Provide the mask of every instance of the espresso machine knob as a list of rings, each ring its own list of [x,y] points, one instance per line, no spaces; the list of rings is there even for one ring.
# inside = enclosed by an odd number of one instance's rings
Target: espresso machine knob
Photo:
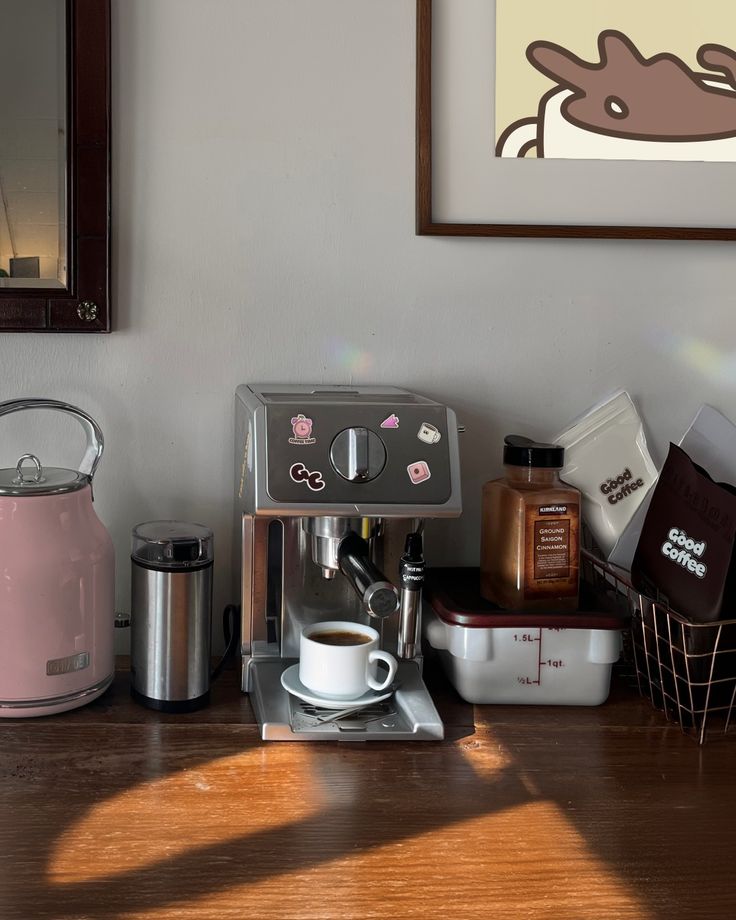
[[[342,430],[334,439],[330,449],[331,463],[336,472],[344,479],[351,482],[367,482],[376,478],[382,471],[386,462],[386,449],[379,435],[366,427],[355,427]]]

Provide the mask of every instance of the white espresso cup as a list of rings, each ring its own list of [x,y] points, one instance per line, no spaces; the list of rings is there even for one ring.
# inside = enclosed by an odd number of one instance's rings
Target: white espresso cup
[[[395,677],[398,665],[396,659],[390,654],[379,649],[379,633],[372,628],[355,622],[327,621],[305,627],[302,631],[300,639],[299,679],[307,689],[322,697],[337,700],[351,700],[363,696],[368,690],[383,691],[388,689]],[[389,672],[383,680],[378,679],[378,661],[385,662]]]

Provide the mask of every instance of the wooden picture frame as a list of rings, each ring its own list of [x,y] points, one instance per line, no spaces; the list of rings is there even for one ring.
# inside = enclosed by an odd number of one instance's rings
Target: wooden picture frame
[[[486,237],[527,237],[704,240],[736,240],[736,213],[733,226],[709,227],[698,226],[694,220],[693,226],[674,226],[643,223],[639,224],[583,222],[561,223],[495,221],[446,219],[436,213],[436,204],[433,184],[436,180],[437,156],[433,148],[433,132],[440,130],[433,122],[433,63],[434,45],[438,39],[433,11],[435,0],[417,0],[416,13],[416,235]],[[495,167],[499,175],[509,175],[508,164],[501,160]],[[736,171],[736,163],[726,165]]]
[[[66,0],[67,147],[66,186],[68,276],[65,288],[0,288],[0,332],[57,332],[104,333],[111,329],[110,299],[110,0]]]

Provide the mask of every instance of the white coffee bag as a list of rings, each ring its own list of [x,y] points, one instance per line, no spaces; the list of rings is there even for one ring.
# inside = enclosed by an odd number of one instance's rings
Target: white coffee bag
[[[565,465],[560,475],[562,479],[580,490],[583,496],[582,515],[601,551],[607,559],[617,541],[657,478],[657,469],[649,453],[641,419],[629,394],[622,390],[589,411],[552,440],[565,448]]]

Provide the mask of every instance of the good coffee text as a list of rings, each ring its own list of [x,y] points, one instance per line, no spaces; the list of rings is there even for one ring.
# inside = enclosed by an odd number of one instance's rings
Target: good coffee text
[[[668,534],[668,538],[661,547],[662,554],[678,565],[700,578],[704,577],[707,571],[707,566],[699,560],[703,555],[707,545],[705,541],[697,541],[687,535],[684,531],[677,528],[671,528]]]
[[[644,486],[644,481],[641,477],[634,479],[631,470],[627,467],[619,476],[610,478],[600,484],[600,491],[607,496],[608,502],[613,506],[637,490]]]

